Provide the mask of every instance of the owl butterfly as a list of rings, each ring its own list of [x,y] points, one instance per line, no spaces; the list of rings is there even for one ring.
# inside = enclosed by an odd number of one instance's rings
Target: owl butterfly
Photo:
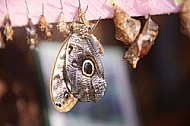
[[[144,56],[147,55],[147,54],[151,48],[154,43],[155,40],[158,34],[159,28],[157,24],[149,17],[146,22],[141,32],[137,37],[135,40],[125,53],[123,59],[124,57],[124,61],[128,61],[132,66],[134,68],[136,68],[138,60]]]
[[[10,19],[8,13],[6,16],[5,14],[4,21],[4,34],[6,37],[6,41],[12,40],[11,41],[13,40],[13,36],[14,32],[12,28]]]
[[[89,29],[90,30],[94,28],[95,24],[91,23],[85,19],[81,19],[79,16],[79,21],[75,21],[70,24],[70,29],[71,33],[63,43],[57,55],[52,72],[50,84],[50,93],[53,104],[56,109],[61,112],[67,112],[75,105],[77,101],[88,102],[96,102],[100,100],[104,95],[105,90],[106,86],[106,83],[104,75],[104,71],[100,56],[103,54],[103,48],[100,43],[94,35],[89,33]],[[79,8],[79,13],[82,13]]]
[[[181,32],[188,36],[189,38],[190,36],[190,4],[189,0],[184,0],[181,6],[180,14],[179,14],[181,21]]]

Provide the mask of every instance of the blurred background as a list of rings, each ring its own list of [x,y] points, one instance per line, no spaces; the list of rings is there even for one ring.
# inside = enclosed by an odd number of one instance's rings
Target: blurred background
[[[39,37],[40,41],[35,50],[30,50],[27,44],[25,27],[15,27],[13,41],[11,42],[6,42],[6,48],[0,50],[0,126],[62,126],[69,125],[76,126],[80,125],[87,126],[146,126],[186,126],[190,125],[190,52],[190,39],[180,32],[180,21],[177,14],[170,14],[172,15],[152,16],[153,20],[160,26],[160,31],[154,45],[147,56],[146,56],[139,61],[137,68],[134,71],[129,64],[122,61],[123,54],[126,48],[123,44],[115,39],[115,28],[112,20],[101,20],[93,33],[99,38],[105,49],[105,54],[102,58],[105,68],[107,85],[108,85],[105,95],[101,101],[96,103],[77,103],[73,109],[67,113],[59,113],[54,109],[49,96],[49,78],[51,73],[51,69],[57,52],[64,38],[61,34],[57,32],[54,23],[52,41],[48,42]],[[142,17],[137,18],[143,22],[146,20]]]

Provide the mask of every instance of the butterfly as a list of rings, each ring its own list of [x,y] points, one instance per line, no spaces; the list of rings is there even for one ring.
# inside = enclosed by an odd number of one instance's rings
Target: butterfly
[[[101,60],[101,56],[104,53],[103,48],[98,39],[94,35],[89,32],[93,30],[97,23],[90,22],[83,17],[84,13],[79,9],[79,21],[73,21],[70,25],[70,34],[63,43],[56,57],[50,81],[50,95],[54,106],[58,111],[62,112],[66,112],[70,110],[78,101],[85,102],[96,102],[100,100],[104,95],[105,90],[107,86],[105,79],[105,75],[103,65]]]

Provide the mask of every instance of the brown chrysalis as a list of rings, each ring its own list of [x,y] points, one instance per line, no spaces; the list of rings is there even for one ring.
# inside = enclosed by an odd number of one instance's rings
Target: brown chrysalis
[[[188,0],[184,0],[181,6],[180,14],[179,14],[181,21],[181,32],[189,37],[190,37],[190,2]]]
[[[147,55],[147,54],[151,48],[154,43],[155,40],[158,34],[159,28],[157,24],[149,17],[146,22],[141,32],[137,38],[135,40],[129,48],[125,53],[123,59],[124,57],[124,61],[128,61],[132,66],[134,68],[136,68],[138,60],[144,56]]]
[[[116,39],[120,40],[121,41],[126,45],[129,45],[134,42],[134,41],[138,35],[140,31],[141,25],[140,21],[132,18],[123,10],[116,5],[113,5],[114,11],[114,15],[113,19],[115,26],[116,30],[116,34],[115,35]]]
[[[37,41],[37,36],[36,29],[33,23],[31,18],[29,16],[29,12],[27,2],[25,1],[27,9],[28,15],[27,13],[28,19],[28,26],[26,27],[27,35],[27,42],[30,47],[30,49],[34,49],[36,47]]]
[[[42,4],[42,15],[40,16],[39,23],[38,24],[40,29],[43,33],[48,41],[51,40],[52,34],[52,29],[51,31],[52,25],[46,22],[44,15],[44,4]]]
[[[47,39],[47,40],[51,40],[52,34],[52,30],[51,32],[52,25],[48,24],[45,19],[44,15],[41,15],[40,20],[39,18],[39,23],[38,24],[40,29],[43,33]]]
[[[5,44],[3,38],[1,31],[0,32],[0,49],[4,49],[5,48]]]
[[[6,41],[12,40],[11,41],[13,40],[13,33],[14,33],[12,28],[11,23],[9,16],[10,15],[5,15],[4,20],[4,34],[6,37]]]
[[[63,10],[62,0],[60,0],[61,7],[61,11],[58,17],[57,21],[57,25],[56,25],[58,32],[63,33],[64,36],[66,36],[70,33],[70,29],[68,24],[65,22]]]
[[[43,32],[45,31],[46,25],[47,24],[45,19],[44,15],[41,15],[39,21],[38,25],[39,25],[40,30]]]
[[[28,18],[28,26],[26,27],[27,35],[27,42],[31,49],[34,49],[36,46],[37,42],[37,38],[36,29],[33,23],[32,22],[31,18]]]
[[[71,32],[70,31],[68,24],[64,21],[64,15],[62,11],[59,15],[58,20],[58,22],[56,26],[57,26],[58,33],[59,32],[64,34],[62,35],[67,35]]]
[[[133,68],[137,68],[136,67],[138,60],[147,54],[151,48],[152,44],[153,45],[156,38],[158,34],[158,30],[159,28],[157,24],[149,17],[146,22],[141,32],[140,33],[141,26],[141,22],[138,20],[132,18],[123,10],[117,6],[113,4],[114,14],[113,20],[115,25],[116,31],[115,38],[123,42],[124,44],[128,46],[128,48],[123,57],[124,61],[128,61],[132,66]]]
[[[5,1],[6,5],[7,11],[8,14],[5,15],[4,20],[4,32],[3,32],[6,37],[6,41],[10,41],[8,40],[12,41],[13,40],[13,36],[14,32],[12,27],[11,24],[9,13],[8,8],[7,1]]]

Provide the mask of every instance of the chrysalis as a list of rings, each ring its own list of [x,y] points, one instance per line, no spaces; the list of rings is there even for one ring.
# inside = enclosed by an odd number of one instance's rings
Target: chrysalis
[[[10,15],[6,15],[4,19],[4,34],[6,37],[6,41],[12,40],[11,41],[13,40],[13,33],[14,33],[12,28],[11,23],[9,16]]]
[[[32,22],[31,18],[29,18],[28,21],[28,26],[26,27],[27,35],[27,42],[31,49],[34,49],[36,46],[37,42],[37,38],[36,29],[33,23]]]
[[[136,67],[138,60],[148,53],[154,43],[154,41],[156,38],[158,34],[158,25],[149,17],[144,26],[141,32],[140,33],[141,25],[140,21],[132,18],[123,10],[118,7],[117,5],[113,5],[114,11],[114,15],[113,20],[115,25],[116,31],[116,35],[115,33],[116,39],[117,39],[121,41],[126,45],[128,46],[128,48],[123,57],[124,61],[128,61],[132,66],[133,68],[137,68]]]
[[[5,47],[5,45],[2,34],[0,31],[0,49],[4,49]]]
[[[64,15],[62,11],[59,15],[58,19],[57,28],[58,32],[63,33],[63,35],[68,35],[70,32],[68,24],[64,21]]]
[[[45,36],[48,41],[50,41],[52,37],[52,29],[51,31],[52,25],[46,22],[44,15],[44,4],[42,4],[42,15],[40,16],[39,23],[38,24],[41,31]]]
[[[44,15],[41,15],[39,21],[38,25],[39,25],[40,30],[43,32],[45,32],[46,27],[47,23],[45,19]]]
[[[115,25],[116,33],[115,35],[116,39],[120,40],[121,41],[126,45],[129,45],[134,42],[134,41],[139,34],[141,26],[141,25],[140,21],[132,18],[123,10],[121,9],[116,5],[113,6],[114,10],[114,15],[113,20]]]
[[[12,28],[10,19],[9,14],[7,3],[7,1],[5,1],[6,5],[7,11],[8,14],[5,15],[4,20],[4,34],[6,37],[6,41],[7,41],[11,40],[12,42],[13,38],[13,34],[14,34],[13,28]]]
[[[180,14],[179,14],[181,21],[181,32],[188,36],[189,38],[190,36],[190,4],[189,0],[184,0],[181,6]]]
[[[65,21],[63,11],[62,1],[60,0],[61,7],[61,11],[58,17],[57,26],[57,28],[58,32],[63,33],[64,36],[67,36],[70,32],[69,26],[68,25]]]
[[[136,68],[138,60],[144,56],[147,55],[147,54],[151,48],[154,43],[155,40],[158,34],[159,28],[157,24],[149,17],[146,22],[141,33],[139,35],[134,42],[125,53],[123,59],[124,57],[124,61],[128,61],[132,66],[134,68]]]
[[[45,32],[46,38],[49,42],[50,41],[52,37],[52,29],[53,25],[47,23],[47,25],[45,29]]]
[[[28,15],[28,26],[26,27],[27,35],[27,42],[31,49],[34,49],[36,47],[37,41],[37,36],[36,29],[33,23],[32,22],[31,18],[29,18],[29,12],[27,4],[27,2],[25,1],[27,9]]]

